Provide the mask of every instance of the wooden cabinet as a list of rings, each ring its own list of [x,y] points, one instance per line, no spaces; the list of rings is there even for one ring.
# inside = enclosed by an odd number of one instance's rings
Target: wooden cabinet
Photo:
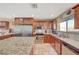
[[[32,24],[33,24],[33,18],[22,18],[18,17],[20,18],[15,18],[15,24],[23,25]]]
[[[74,14],[75,24],[75,28],[78,29],[79,29],[79,5],[73,8],[74,10]]]
[[[55,37],[51,35],[49,36],[51,36],[50,43],[53,48],[55,48],[55,49],[58,54],[62,54],[62,44],[59,39],[58,39]]]
[[[55,50],[56,50],[58,54],[62,54],[62,45],[60,41],[56,38],[55,39]]]
[[[79,56],[79,53],[74,50],[73,47],[66,43],[62,41],[54,36],[50,34],[45,34],[44,39],[44,43],[48,43],[51,44],[52,47],[55,48],[56,52],[60,55],[74,55],[78,54]],[[72,48],[71,49],[71,47],[72,47]]]
[[[9,22],[7,21],[0,21],[0,28],[8,29],[9,27]]]
[[[50,43],[50,35],[46,34],[44,36],[44,43]]]
[[[53,45],[54,45],[54,38],[53,40],[52,35],[48,34],[45,34],[44,37],[44,43],[49,43]]]
[[[33,24],[33,19],[31,18],[25,18],[23,19],[24,23],[25,24]]]
[[[55,49],[55,36],[54,38],[51,34],[51,44]]]
[[[79,54],[79,53],[78,53],[71,48],[69,48],[73,46],[70,46],[67,44],[63,42],[59,39],[53,36],[52,36],[54,40],[54,46],[53,46],[58,54],[61,55],[74,55]]]
[[[60,41],[56,38],[50,34],[46,34],[44,37],[44,43],[50,43],[53,48],[55,48],[55,49],[58,54],[62,54],[62,45]]]
[[[51,23],[51,28],[56,30],[57,28],[57,20],[55,18]]]
[[[40,26],[45,29],[47,29],[51,28],[51,21],[34,21],[33,24],[36,29],[39,25]]]
[[[12,37],[14,35],[12,34],[5,34],[7,35],[0,36],[0,40],[6,39]]]
[[[15,18],[15,24],[23,24],[23,19],[21,18]]]

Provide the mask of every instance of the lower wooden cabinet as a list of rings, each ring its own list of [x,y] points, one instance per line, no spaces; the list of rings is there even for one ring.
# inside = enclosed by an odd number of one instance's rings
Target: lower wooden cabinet
[[[55,44],[54,42],[55,46],[55,50],[56,50],[58,54],[62,54],[62,45],[60,41],[56,39],[55,40]]]
[[[50,41],[51,39],[49,34],[45,34],[47,35],[44,35],[44,43],[50,43]]]
[[[53,40],[52,35],[48,34],[44,35],[44,43],[48,43],[53,44],[54,42],[54,38]]]
[[[59,55],[76,55],[77,53],[68,47],[66,43],[66,46],[62,41],[55,37],[49,34],[46,34],[44,37],[44,43],[50,43],[51,45],[56,51]],[[79,55],[79,54],[78,53],[78,55]]]
[[[9,29],[9,22],[7,21],[0,21],[0,28]]]
[[[13,34],[10,34],[6,35],[0,36],[0,40],[1,40],[9,38],[13,36]]]
[[[59,40],[58,42],[58,39],[53,36],[49,34],[45,34],[47,35],[44,35],[44,43],[50,43],[52,47],[54,47],[58,54],[61,54],[61,44]]]
[[[44,43],[48,43],[48,37],[47,36],[49,35],[44,35]]]

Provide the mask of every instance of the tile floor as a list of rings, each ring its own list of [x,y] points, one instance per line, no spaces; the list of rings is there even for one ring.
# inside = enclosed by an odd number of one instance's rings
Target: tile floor
[[[35,42],[35,44],[42,44],[43,42],[43,40],[42,39],[38,40],[40,39],[36,39]]]
[[[49,44],[34,44],[32,53],[34,54],[32,55],[57,55],[56,50],[55,52],[54,48],[51,48],[53,47]]]

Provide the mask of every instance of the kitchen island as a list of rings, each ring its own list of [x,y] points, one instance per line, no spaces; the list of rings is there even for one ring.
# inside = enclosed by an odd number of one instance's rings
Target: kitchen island
[[[12,38],[8,38],[5,40],[1,40],[0,43],[0,55],[29,55],[31,53],[32,45],[34,44],[35,38],[36,37],[10,37]]]

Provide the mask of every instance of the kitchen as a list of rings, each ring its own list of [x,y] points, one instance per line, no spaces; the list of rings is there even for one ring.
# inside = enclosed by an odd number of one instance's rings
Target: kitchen
[[[75,3],[65,3],[61,4],[63,3],[56,4],[58,3],[52,4],[54,3],[36,3],[32,4],[30,3],[22,4],[24,3],[18,4],[19,3],[14,4],[5,3],[1,4],[0,5],[0,6],[4,6],[0,8],[1,9],[0,12],[3,14],[0,14],[0,54],[3,55],[79,55],[79,25],[79,4]],[[60,10],[58,9],[59,7],[60,9]],[[50,7],[50,12],[49,10]],[[57,7],[54,7],[55,6]],[[55,14],[52,14],[53,13]]]

